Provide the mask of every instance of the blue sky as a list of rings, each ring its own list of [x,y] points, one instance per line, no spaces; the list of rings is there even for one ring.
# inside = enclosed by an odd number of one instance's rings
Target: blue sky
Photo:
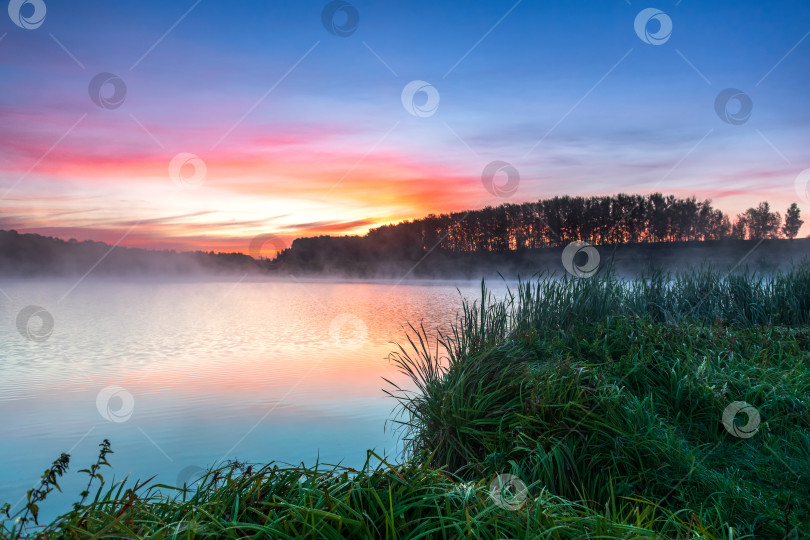
[[[710,199],[731,215],[767,199],[779,211],[794,201],[810,210],[806,194],[794,186],[797,175],[810,166],[805,147],[810,126],[806,95],[810,70],[810,5],[806,2],[710,2],[566,1],[350,2],[358,17],[357,29],[345,38],[329,33],[321,21],[326,2],[238,1],[42,1],[48,8],[43,24],[35,29],[19,28],[9,16],[0,21],[0,108],[3,144],[0,148],[0,227],[114,241],[136,224],[123,244],[240,249],[256,234],[272,232],[288,239],[303,235],[357,233],[377,224],[439,212],[567,194],[582,195],[658,191]],[[481,184],[481,170],[492,160],[508,161],[520,171],[520,187],[508,200],[488,193]],[[96,106],[88,97],[88,82],[101,71],[117,75],[127,87],[124,103],[113,110]],[[727,87],[747,93],[754,107],[749,119],[737,126],[723,122],[715,111],[715,97]],[[441,98],[432,115],[414,116],[403,107],[401,92],[414,79],[430,83]],[[672,34],[661,45],[648,44],[635,33],[634,19],[645,8],[655,8],[672,22]],[[170,177],[167,167],[177,154],[194,154],[207,166],[203,180],[192,188]],[[653,20],[645,28],[655,35],[659,24]],[[23,5],[23,16],[31,16],[35,6]]]

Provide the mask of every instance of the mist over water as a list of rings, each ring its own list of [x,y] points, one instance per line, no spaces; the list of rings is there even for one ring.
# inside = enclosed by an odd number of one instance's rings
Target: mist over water
[[[460,294],[473,299],[480,297],[480,282],[367,282],[210,280],[206,281],[88,279],[76,285],[76,280],[4,280],[0,285],[5,294],[0,303],[0,348],[3,352],[0,385],[0,416],[3,420],[0,441],[0,499],[17,504],[47,466],[63,452],[71,453],[71,469],[62,485],[65,496],[55,492],[43,505],[42,518],[66,510],[87,479],[75,472],[95,460],[99,442],[108,437],[115,453],[105,477],[145,479],[158,474],[154,482],[175,483],[187,467],[205,467],[222,460],[344,463],[351,466],[362,465],[368,448],[392,457],[398,453],[397,436],[389,422],[395,402],[383,394],[384,378],[405,383],[385,357],[405,338],[405,324],[423,322],[426,329],[446,328],[462,305]],[[39,341],[27,338],[17,328],[19,312],[28,305],[40,306],[53,316],[53,333]],[[493,292],[503,295],[506,285],[492,281]],[[31,318],[29,330],[36,335],[40,321]]]

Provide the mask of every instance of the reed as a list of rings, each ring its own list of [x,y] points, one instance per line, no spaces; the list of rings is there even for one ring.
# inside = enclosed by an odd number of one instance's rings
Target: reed
[[[410,346],[391,354],[391,360],[412,380],[411,388],[394,387],[389,393],[400,401],[398,421],[409,459],[423,461],[469,480],[506,472],[569,500],[598,509],[620,500],[651,500],[671,511],[685,510],[720,537],[727,526],[740,536],[784,538],[810,522],[810,408],[810,358],[808,354],[810,299],[808,266],[798,266],[788,272],[763,277],[744,270],[727,276],[709,268],[674,276],[658,272],[627,282],[610,275],[581,280],[546,276],[520,284],[498,301],[482,286],[480,299],[465,303],[456,323],[436,340],[443,351],[414,345],[429,341],[424,328],[411,328]],[[754,438],[733,436],[722,424],[723,412],[733,402],[747,402],[755,407],[763,420]]]
[[[539,486],[530,486],[534,493],[515,511],[493,503],[492,479],[482,478],[475,482],[464,482],[450,474],[418,462],[391,465],[371,451],[364,466],[358,469],[335,466],[285,466],[272,463],[257,467],[234,462],[209,471],[194,487],[183,489],[160,484],[149,486],[137,483],[128,489],[123,481],[98,491],[92,501],[45,526],[28,530],[30,536],[42,538],[284,538],[479,538],[490,539],[523,537],[557,539],[580,539],[586,530],[593,538],[719,538],[708,534],[704,527],[686,512],[672,513],[650,501],[615,501],[600,511],[562,498]]]

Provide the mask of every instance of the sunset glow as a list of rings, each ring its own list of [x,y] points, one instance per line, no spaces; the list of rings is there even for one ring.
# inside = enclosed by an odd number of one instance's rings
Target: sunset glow
[[[715,206],[732,216],[765,199],[780,213],[792,202],[808,206],[794,187],[796,176],[808,166],[803,146],[810,117],[802,106],[807,79],[804,22],[766,13],[754,19],[747,10],[680,4],[669,11],[676,23],[671,40],[662,47],[647,47],[632,30],[637,7],[617,2],[576,11],[553,4],[521,3],[497,26],[508,7],[493,3],[469,8],[461,22],[453,8],[418,2],[397,8],[357,2],[362,18],[358,31],[346,39],[327,33],[320,21],[320,3],[246,2],[237,10],[221,1],[172,5],[148,1],[123,7],[94,1],[71,6],[49,3],[46,23],[32,32],[5,21],[0,46],[0,139],[0,228],[71,238],[98,240],[130,246],[246,252],[253,236],[271,233],[288,244],[299,236],[361,234],[378,225],[426,215],[557,196],[660,192],[713,199]],[[746,125],[723,124],[712,109],[717,92],[727,87],[742,87],[752,98],[755,110]],[[481,185],[482,166],[495,159],[507,160],[521,172],[520,189],[508,198],[492,197]],[[429,116],[417,117],[402,107],[402,89],[412,80],[430,81],[442,99]],[[89,83],[99,73],[113,73],[127,89],[120,107],[100,108],[88,95]],[[177,185],[168,170],[172,159],[182,152],[197,155],[207,170],[197,186]],[[112,83],[102,86],[101,99],[115,99]],[[180,169],[185,177],[195,174],[191,165]],[[490,27],[491,35],[475,42]]]

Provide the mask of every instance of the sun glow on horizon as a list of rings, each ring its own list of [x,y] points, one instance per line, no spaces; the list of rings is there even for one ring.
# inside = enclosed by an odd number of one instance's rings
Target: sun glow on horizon
[[[372,227],[426,216],[561,196],[664,193],[709,200],[731,217],[766,200],[781,214],[794,201],[810,212],[810,197],[793,189],[798,174],[810,164],[800,162],[810,118],[798,108],[808,75],[797,66],[805,47],[793,47],[805,31],[798,20],[769,15],[716,28],[724,39],[695,31],[704,19],[725,11],[721,7],[679,5],[671,14],[676,27],[671,42],[657,46],[642,43],[633,31],[634,7],[592,7],[593,32],[572,41],[570,32],[582,24],[578,12],[544,5],[517,5],[522,17],[510,17],[467,56],[458,48],[502,16],[494,6],[478,6],[463,15],[443,4],[433,6],[436,17],[425,18],[401,5],[393,26],[379,6],[363,5],[362,35],[343,38],[325,33],[316,9],[301,5],[277,6],[249,3],[253,17],[273,27],[273,33],[236,19],[227,7],[200,4],[153,48],[156,16],[169,27],[184,11],[148,0],[136,6],[49,6],[46,29],[23,29],[7,20],[0,46],[3,73],[0,96],[0,228],[138,247],[249,253],[252,238],[272,233],[286,244],[301,236],[364,234]],[[736,126],[719,119],[714,100],[732,83],[746,89],[755,105],[750,120]],[[493,195],[482,186],[482,170],[495,160],[513,164],[520,177],[516,192],[507,198]],[[101,74],[107,94],[92,95],[92,84]],[[756,44],[738,41],[743,31],[762,37]],[[672,50],[689,45],[689,64]],[[431,91],[405,96],[414,83]],[[443,21],[460,18],[468,24],[447,26]],[[280,25],[279,12],[298,26]],[[420,28],[420,39],[414,42],[410,28]],[[810,234],[810,219],[799,234]]]

